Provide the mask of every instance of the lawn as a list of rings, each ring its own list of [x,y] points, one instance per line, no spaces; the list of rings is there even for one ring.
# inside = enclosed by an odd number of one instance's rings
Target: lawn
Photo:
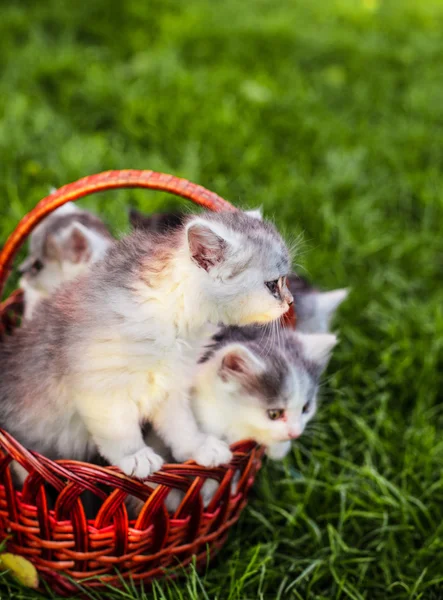
[[[443,598],[443,357],[443,32],[443,2],[428,0],[247,0],[144,0],[72,2],[3,1],[0,20],[0,241],[4,241],[16,223],[48,190],[88,174],[114,168],[146,168],[173,173],[202,184],[241,206],[262,206],[291,240],[303,232],[303,242],[296,260],[310,278],[325,288],[349,286],[353,291],[336,322],[341,341],[328,371],[316,423],[283,464],[265,464],[244,514],[215,563],[201,575],[192,574],[175,584],[162,582],[144,593],[129,589],[115,598],[195,599],[438,599]],[[118,191],[82,203],[104,215],[118,234],[127,230],[126,204],[153,211],[171,201],[164,195],[139,191]],[[9,578],[1,576],[0,598],[36,598],[33,593],[10,586]]]

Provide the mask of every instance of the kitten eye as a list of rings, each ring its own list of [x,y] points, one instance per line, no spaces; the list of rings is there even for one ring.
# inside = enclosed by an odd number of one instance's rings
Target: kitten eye
[[[265,282],[265,284],[266,286],[273,295],[276,296],[278,295],[279,287],[279,280],[275,280],[273,281]]]
[[[37,259],[38,260],[35,260],[31,267],[31,272],[34,274],[36,274],[42,270],[44,265],[43,264],[41,260]]]
[[[309,411],[310,407],[310,402],[308,402],[303,406],[302,413],[305,414]]]
[[[285,411],[282,409],[272,409],[267,411],[267,414],[270,420],[276,420],[281,419],[284,415]]]

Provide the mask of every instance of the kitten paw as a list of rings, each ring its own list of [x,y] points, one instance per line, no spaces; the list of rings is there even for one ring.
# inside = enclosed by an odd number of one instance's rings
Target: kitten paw
[[[232,453],[227,444],[214,436],[208,435],[192,457],[199,465],[207,467],[213,467],[229,463],[232,457]]]
[[[282,460],[289,452],[291,448],[291,441],[285,441],[283,442],[278,442],[271,445],[266,449],[266,454],[270,459],[275,460]]]
[[[132,455],[124,457],[119,463],[118,465],[125,474],[142,479],[147,477],[160,469],[164,461],[161,456],[157,454],[149,447],[145,447]]]

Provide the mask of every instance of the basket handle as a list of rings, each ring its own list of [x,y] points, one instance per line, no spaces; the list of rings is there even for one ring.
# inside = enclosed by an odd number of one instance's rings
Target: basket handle
[[[149,170],[114,170],[88,176],[60,188],[50,195],[41,200],[19,223],[7,240],[0,254],[0,300],[11,269],[13,259],[27,237],[38,224],[51,212],[69,201],[73,201],[93,193],[112,189],[136,187],[165,191],[190,200],[207,209],[214,211],[237,211],[234,206],[216,194],[198,185],[181,178]]]

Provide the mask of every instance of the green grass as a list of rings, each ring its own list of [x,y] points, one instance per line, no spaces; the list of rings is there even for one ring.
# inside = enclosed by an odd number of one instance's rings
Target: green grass
[[[313,599],[443,599],[443,406],[441,393],[443,366],[443,85],[443,3],[436,0],[278,0],[187,0],[96,0],[88,2],[12,2],[2,2],[0,25],[0,240],[4,240],[21,216],[46,194],[50,185],[57,186],[94,172],[115,168],[149,168],[188,177],[242,206],[262,206],[292,238],[304,231],[303,253],[297,259],[314,281],[326,288],[350,286],[353,292],[336,323],[342,335],[323,392],[323,401],[312,434],[305,437],[283,464],[267,464],[262,471],[246,511],[214,565],[199,577],[194,573],[176,583],[159,582],[149,594],[128,589],[114,598],[245,600],[250,598]],[[103,213],[118,233],[126,229],[125,207],[129,202],[149,211],[165,204],[165,197],[155,193],[127,191],[97,196],[84,204]],[[35,598],[34,594],[11,587],[5,576],[0,597]]]

